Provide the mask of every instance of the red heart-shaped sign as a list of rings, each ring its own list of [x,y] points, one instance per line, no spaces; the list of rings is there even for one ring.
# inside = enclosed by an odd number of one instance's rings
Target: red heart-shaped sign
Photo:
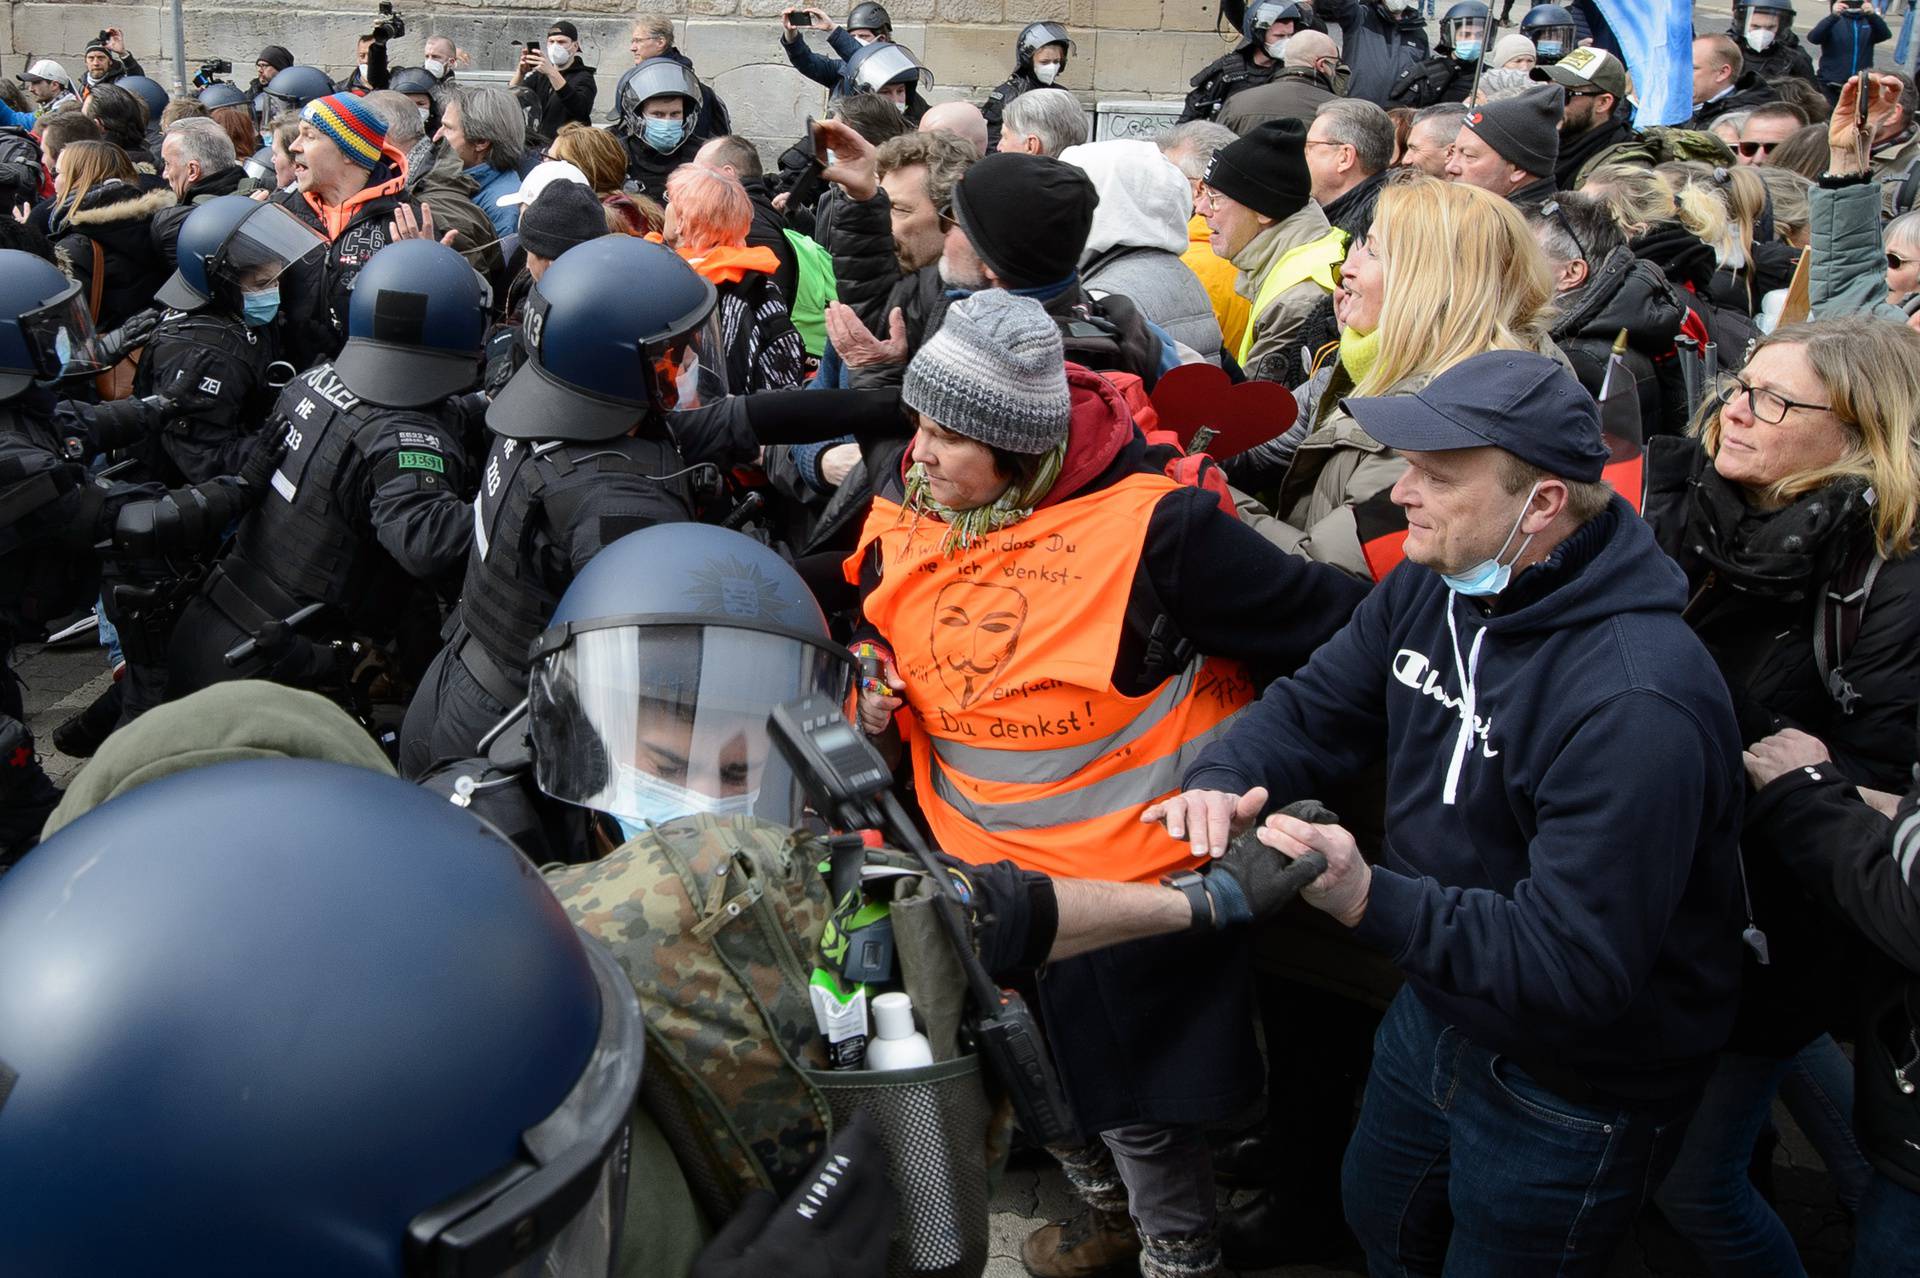
[[[1188,448],[1197,430],[1208,428],[1215,434],[1200,451],[1222,461],[1284,433],[1297,419],[1298,407],[1290,390],[1276,382],[1253,380],[1234,385],[1224,371],[1210,364],[1200,363],[1177,366],[1159,379],[1151,396],[1162,429],[1176,434],[1183,448]]]

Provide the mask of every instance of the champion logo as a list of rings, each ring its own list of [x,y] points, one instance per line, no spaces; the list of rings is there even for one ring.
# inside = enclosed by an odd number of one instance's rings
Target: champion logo
[[[1397,681],[1437,702],[1459,717],[1465,718],[1464,698],[1445,693],[1442,674],[1425,655],[1411,649],[1400,649],[1393,658],[1392,671]],[[1477,714],[1473,716],[1472,729],[1479,742],[1483,757],[1490,760],[1500,753],[1490,747],[1491,720]]]

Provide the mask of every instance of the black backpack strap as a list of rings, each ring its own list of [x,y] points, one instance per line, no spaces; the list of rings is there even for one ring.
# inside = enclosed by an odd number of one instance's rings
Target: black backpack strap
[[[1873,587],[1887,560],[1875,549],[1852,556],[1819,595],[1819,613],[1814,630],[1814,655],[1821,682],[1844,714],[1851,715],[1859,695],[1845,675],[1845,663],[1860,630]]]

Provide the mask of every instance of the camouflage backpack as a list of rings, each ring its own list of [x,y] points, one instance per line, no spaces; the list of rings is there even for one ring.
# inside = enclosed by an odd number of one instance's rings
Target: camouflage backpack
[[[646,1023],[647,1052],[640,1102],[660,1126],[708,1220],[724,1220],[751,1189],[763,1187],[784,1195],[810,1167],[832,1129],[828,1102],[802,1071],[827,1065],[809,1000],[808,980],[829,908],[827,888],[814,867],[826,855],[824,844],[809,835],[749,818],[703,816],[679,820],[630,841],[599,861],[552,870],[548,882],[575,923],[606,944],[636,986]]]
[[[1572,184],[1564,189],[1577,190],[1595,169],[1603,165],[1617,163],[1649,167],[1673,161],[1697,161],[1715,167],[1731,168],[1736,162],[1732,148],[1711,132],[1671,126],[1652,126],[1635,136],[1600,151],[1581,167]]]

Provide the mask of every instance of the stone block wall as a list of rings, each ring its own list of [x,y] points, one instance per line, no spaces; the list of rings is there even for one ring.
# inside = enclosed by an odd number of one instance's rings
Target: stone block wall
[[[589,64],[599,71],[598,115],[611,108],[614,82],[631,61],[626,47],[630,22],[640,14],[664,13],[676,18],[679,45],[730,106],[737,130],[776,152],[792,140],[805,116],[823,109],[827,92],[790,69],[779,47],[779,14],[788,0],[516,0],[511,4],[399,0],[409,31],[391,51],[395,63],[418,64],[423,36],[443,32],[471,55],[475,69],[510,70],[516,54],[513,39],[543,35],[548,22],[563,16],[577,24]],[[1178,98],[1191,74],[1231,46],[1214,28],[1215,0],[891,0],[897,39],[915,52],[937,77],[931,99],[980,98],[1011,71],[1013,41],[1024,23],[1045,19],[1065,21],[1079,45],[1061,82],[1091,107],[1100,99]],[[283,44],[297,57],[343,77],[352,64],[355,36],[369,28],[375,0],[348,9],[302,0],[243,0],[218,6],[186,0],[184,14],[188,76],[205,58],[229,57],[242,84],[252,76],[251,61],[265,44]],[[172,87],[174,74],[172,9],[166,2],[138,5],[57,0],[6,0],[0,15],[0,72],[10,76],[24,68],[27,55],[55,57],[77,76],[82,68],[80,51],[100,28],[118,25],[148,72]]]

